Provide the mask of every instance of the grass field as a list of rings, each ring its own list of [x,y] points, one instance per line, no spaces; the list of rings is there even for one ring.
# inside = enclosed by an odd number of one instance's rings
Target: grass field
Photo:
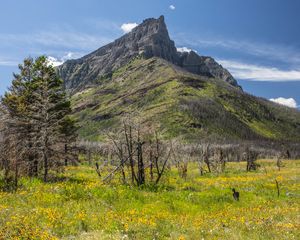
[[[278,171],[275,164],[275,160],[261,160],[262,167],[256,172],[245,173],[245,163],[228,163],[224,174],[216,175],[210,175],[200,176],[196,165],[190,165],[186,181],[179,177],[175,168],[167,172],[159,186],[145,186],[140,188],[119,184],[117,178],[109,184],[102,184],[93,168],[88,166],[68,167],[61,176],[63,180],[46,184],[36,179],[22,179],[20,189],[15,193],[0,192],[0,239],[182,239],[300,239],[300,161],[285,161],[285,167]],[[240,192],[240,202],[234,202],[231,191],[232,186]],[[280,195],[278,198],[275,182],[275,178],[280,184]]]

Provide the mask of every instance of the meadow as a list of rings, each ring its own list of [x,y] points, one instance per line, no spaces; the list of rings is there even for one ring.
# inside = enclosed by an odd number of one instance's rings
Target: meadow
[[[148,185],[139,187],[121,184],[118,175],[109,183],[102,183],[93,167],[84,165],[67,167],[64,172],[60,174],[59,178],[48,183],[44,183],[40,180],[23,178],[19,190],[14,193],[0,191],[0,239],[130,239],[276,239],[300,239],[300,160],[285,160],[283,168],[278,172],[275,160],[260,160],[261,168],[255,172],[245,172],[245,162],[233,163],[227,163],[225,172],[217,175],[211,174],[200,175],[196,164],[189,164],[188,174],[186,179],[179,177],[177,169],[173,168],[167,171],[159,185]],[[240,201],[235,201],[232,196],[232,187],[240,191]],[[280,194],[278,198],[275,179],[279,182]]]

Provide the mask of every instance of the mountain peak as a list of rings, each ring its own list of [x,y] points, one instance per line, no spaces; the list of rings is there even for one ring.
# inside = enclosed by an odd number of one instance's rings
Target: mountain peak
[[[169,36],[166,24],[165,23],[164,17],[163,15],[158,18],[159,19],[152,18],[146,19],[138,26],[137,26],[136,30],[138,30],[140,28],[146,27],[149,32],[149,34],[158,34],[158,33],[165,37],[169,39]]]
[[[164,15],[161,15],[158,19],[159,21],[164,22]]]
[[[166,27],[165,20],[164,16],[162,14],[160,17],[156,19],[154,18],[148,18],[143,20],[142,24],[154,24],[152,23],[156,24],[161,25]]]
[[[161,16],[157,19],[151,18],[144,20],[141,24],[134,28],[132,32],[128,33],[128,40],[138,44],[139,49],[139,53],[144,55],[147,59],[154,56],[162,58],[173,63],[177,61],[177,51],[174,42],[170,39],[167,27],[164,20],[164,16]]]
[[[136,56],[141,55],[146,58],[157,57],[161,58],[181,67],[190,72],[200,75],[219,78],[229,83],[234,86],[238,86],[236,81],[227,70],[217,63],[211,57],[203,57],[194,52],[186,53],[181,53],[177,51],[174,41],[170,39],[167,27],[163,15],[158,18],[149,18],[145,20],[131,31],[113,42],[77,60],[70,60],[57,68],[60,75],[65,82],[66,88],[73,92],[81,89],[100,78],[104,75],[109,74],[126,64]]]

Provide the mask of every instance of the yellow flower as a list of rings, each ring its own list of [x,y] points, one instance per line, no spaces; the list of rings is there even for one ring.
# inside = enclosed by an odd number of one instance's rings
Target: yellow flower
[[[124,226],[124,230],[127,232],[129,228],[129,227],[128,223],[125,223]]]
[[[86,213],[84,212],[79,212],[77,215],[77,219],[79,220],[83,220],[81,221],[85,220],[86,216]]]
[[[282,181],[283,180],[283,176],[279,175],[281,176],[277,176],[276,180],[278,181]]]

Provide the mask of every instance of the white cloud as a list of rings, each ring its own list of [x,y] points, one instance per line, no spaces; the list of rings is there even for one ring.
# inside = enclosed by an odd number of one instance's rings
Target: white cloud
[[[51,56],[47,56],[48,62],[51,65],[55,67],[61,65],[66,61],[68,60],[77,58],[81,56],[81,54],[70,52],[69,52],[63,56],[59,58]]]
[[[47,57],[48,61],[48,64],[51,65],[55,67],[60,65],[64,63],[64,62],[54,57],[50,56]]]
[[[1,59],[0,60],[0,66],[16,66],[19,64],[15,61]]]
[[[291,98],[286,98],[280,97],[278,98],[273,99],[275,98],[273,98],[269,99],[269,100],[279,104],[287,106],[293,108],[297,108],[297,101],[296,103],[295,99]]]
[[[177,51],[182,53],[186,52],[190,53],[189,52],[193,51],[197,52],[196,51],[186,47],[180,47],[176,49],[178,50]]]
[[[300,81],[300,70],[281,70],[277,68],[273,67],[259,66],[257,65],[241,63],[236,61],[226,60],[218,60],[219,63],[229,70],[232,75],[236,78],[239,79],[259,81],[274,81],[278,82],[285,81]]]
[[[76,59],[77,58],[82,57],[82,53],[73,52],[69,52],[67,53],[61,57],[61,60],[64,61],[72,59]]]
[[[6,47],[24,46],[37,48],[40,47],[51,47],[52,49],[57,47],[68,48],[74,48],[82,50],[87,50],[89,51],[99,47],[112,41],[114,39],[101,36],[86,34],[87,33],[78,32],[67,29],[65,30],[59,29],[59,30],[38,32],[30,34],[0,34],[0,43],[3,47],[8,46]]]
[[[128,33],[134,28],[139,25],[136,23],[125,23],[121,25],[121,29],[124,33]]]
[[[300,65],[300,54],[299,50],[295,47],[290,45],[291,46],[284,45],[264,43],[258,42],[253,42],[245,40],[235,40],[211,37],[204,38],[199,36],[192,35],[188,35],[185,33],[178,33],[175,37],[175,43],[183,45],[188,45],[197,48],[220,48],[229,50],[233,52],[235,51],[241,53],[250,55],[269,59],[273,61],[275,60],[279,61],[293,65]]]
[[[170,5],[169,8],[171,10],[175,10],[177,8],[173,5]]]

